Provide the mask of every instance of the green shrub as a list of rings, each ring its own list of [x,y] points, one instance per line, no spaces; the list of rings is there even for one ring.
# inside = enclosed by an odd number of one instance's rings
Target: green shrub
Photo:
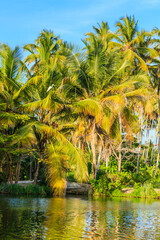
[[[106,175],[104,175],[102,176],[97,180],[91,180],[91,183],[94,195],[104,195],[108,196],[109,194],[109,192],[110,188],[109,190],[110,184],[109,186],[110,180]]]
[[[134,173],[132,174],[132,178],[134,182],[143,184],[147,181],[151,181],[152,177],[152,168],[148,168],[150,167],[146,168],[140,168],[140,172],[138,173]]]
[[[0,185],[0,193],[6,194],[19,195],[25,195],[42,196],[51,196],[53,193],[49,187],[48,186],[44,186],[34,185],[32,184],[25,187],[18,184],[9,184],[3,183],[1,184]]]
[[[17,184],[7,184],[4,183],[0,184],[0,192],[3,193],[7,193],[17,195],[23,194],[24,192],[24,187],[21,186]]]
[[[160,190],[160,182],[158,181],[153,181],[152,183],[154,188],[159,188]]]
[[[112,192],[116,189],[120,191],[123,185],[127,185],[131,179],[131,177],[129,174],[125,173],[117,174],[114,173],[111,175],[109,177],[105,171],[100,169],[100,170],[97,175],[97,179],[95,180],[90,180],[90,184],[91,183],[94,195],[103,195],[108,196],[112,195]]]
[[[76,182],[74,175],[72,172],[68,172],[66,176],[67,177],[67,181],[72,182]]]
[[[29,185],[25,187],[25,191],[27,195],[40,195],[45,196],[46,194],[45,189],[44,191],[44,186],[34,185]]]
[[[157,196],[157,195],[154,189],[152,184],[150,183],[145,183],[144,185],[136,184],[135,183],[134,190],[131,195],[134,197],[141,198],[156,198]]]
[[[120,197],[124,196],[124,195],[120,189],[117,189],[113,190],[113,191],[111,195],[113,196],[111,197]]]

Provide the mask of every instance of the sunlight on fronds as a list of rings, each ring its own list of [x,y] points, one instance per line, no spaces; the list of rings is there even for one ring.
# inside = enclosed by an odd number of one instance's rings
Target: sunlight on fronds
[[[73,171],[75,174],[76,179],[80,182],[85,181],[87,181],[88,177],[87,163],[81,152],[79,152],[80,150],[73,146],[72,143],[65,138],[64,135],[59,132],[51,127],[44,124],[38,123],[39,122],[35,122],[31,124],[34,125],[37,130],[43,132],[43,134],[46,134],[46,136],[48,139],[52,139],[52,138],[59,142],[64,146],[66,151],[65,154],[67,154],[69,157],[69,162]]]
[[[53,145],[52,141],[47,147],[46,152],[47,156],[45,161],[48,166],[48,176],[50,185],[54,190],[54,194],[57,195],[63,195],[65,190],[66,184],[66,173],[69,169],[73,171],[75,175],[75,177],[79,182],[86,181],[88,178],[87,168],[86,163],[78,150],[70,144],[67,144],[67,140],[64,144],[56,141]]]
[[[103,129],[107,132],[108,135],[110,132],[110,130],[114,120],[114,118],[113,114],[110,113],[110,114],[106,116],[107,115],[104,115],[102,123],[102,125]]]
[[[29,116],[24,114],[23,115],[14,113],[2,112],[0,112],[0,125],[5,126],[3,127],[7,126],[5,127],[9,126],[8,127],[10,126],[11,127],[15,125],[16,121],[20,121],[24,122],[28,120],[29,120]]]
[[[103,101],[103,98],[111,95],[117,94],[121,94],[125,92],[130,91],[135,89],[135,83],[137,83],[131,80],[127,80],[129,81],[125,81],[118,85],[113,86],[108,88],[108,89],[103,92],[102,93],[100,96],[100,97]]]
[[[133,140],[133,133],[138,133],[139,129],[138,117],[133,113],[131,112],[129,108],[125,107],[123,113],[122,112],[122,117],[124,128],[126,132],[126,136],[129,136],[130,141],[132,138]]]
[[[36,136],[35,136],[33,131],[33,127],[36,122],[33,122],[29,123],[22,127],[18,130],[16,138],[13,142],[14,143],[23,142],[23,143],[28,145],[33,144],[33,145],[37,143]]]
[[[119,143],[122,139],[122,137],[120,131],[119,122],[118,117],[116,117],[113,122],[110,129],[110,135],[111,139],[112,139],[116,142],[114,143]]]
[[[122,110],[125,106],[127,103],[127,101],[125,100],[127,100],[124,95],[117,94],[117,95],[110,96],[103,98],[102,103],[103,104],[110,108],[113,113],[116,114],[122,111]]]
[[[63,79],[61,84],[59,88],[58,88],[56,92],[58,93],[59,92],[66,98],[70,99],[74,98],[72,99],[79,97],[87,97],[87,93],[85,89],[81,87],[81,85],[77,83],[77,78],[73,78],[76,77],[74,76],[71,78],[65,78]]]
[[[155,101],[155,99],[151,98],[153,99],[149,98],[146,102],[145,107],[145,113],[149,115],[151,115],[153,111],[153,104]]]
[[[138,100],[143,102],[146,101],[149,96],[150,96],[150,93],[147,88],[142,88],[144,87],[137,89],[133,91],[129,92],[125,94],[128,100],[132,99],[132,102],[134,99],[137,103],[137,99]]]
[[[102,120],[103,116],[103,113],[102,106],[98,103],[99,102],[93,99],[88,99],[90,98],[83,100],[78,102],[74,104],[74,106],[77,110],[77,111],[82,113],[87,116],[88,115],[95,117],[96,122],[98,122]]]
[[[14,99],[16,99],[20,94],[22,92],[25,90],[29,91],[27,92],[32,92],[33,90],[33,85],[37,86],[41,80],[42,78],[42,76],[36,76],[31,78],[18,90],[20,91],[17,91],[14,95]]]
[[[48,177],[49,183],[51,187],[54,191],[54,195],[62,196],[65,194],[66,184],[66,175],[67,169],[68,171],[70,167],[68,161],[68,157],[65,150],[64,146],[58,144],[54,144],[51,142],[48,146],[47,144],[46,155],[46,159],[45,161],[47,165],[48,173]]]
[[[132,53],[138,60],[140,65],[140,69],[141,67],[143,71],[144,70],[146,73],[148,71],[148,67],[144,60],[140,57],[139,56],[138,54],[132,51]],[[128,51],[131,51],[129,48]]]

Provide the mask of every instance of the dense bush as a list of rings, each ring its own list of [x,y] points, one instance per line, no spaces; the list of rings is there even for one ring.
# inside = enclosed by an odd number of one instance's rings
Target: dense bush
[[[134,197],[141,198],[156,198],[157,196],[157,195],[154,189],[152,184],[150,183],[146,183],[143,185],[139,184],[135,184],[134,189],[134,190],[131,195]]]
[[[95,180],[90,180],[91,185],[92,187],[93,195],[96,196],[110,196],[117,197],[128,196],[142,198],[156,198],[157,196],[156,191],[155,193],[154,188],[160,188],[160,178],[159,169],[156,175],[155,174],[155,169],[152,167],[147,166],[146,168],[142,167],[140,168],[140,172],[138,173],[139,174],[130,172],[124,171],[120,173],[117,172],[114,164],[112,163],[109,170],[103,165],[100,168],[100,169],[97,174],[97,179]],[[134,186],[134,190],[132,194],[124,194],[122,190],[122,188],[128,188],[126,187],[133,188]]]
[[[4,183],[0,184],[0,193],[6,194],[19,195],[25,195],[29,196],[27,195],[40,196],[51,196],[53,194],[51,190],[48,186],[31,185],[29,185],[25,187],[18,184],[7,184]]]

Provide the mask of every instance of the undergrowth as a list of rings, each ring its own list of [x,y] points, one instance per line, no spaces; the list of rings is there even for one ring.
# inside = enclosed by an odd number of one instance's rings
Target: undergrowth
[[[7,194],[15,195],[17,196],[21,195],[25,195],[42,196],[51,196],[53,194],[50,188],[47,186],[31,185],[29,185],[25,187],[18,184],[9,184],[4,183],[0,184],[0,193]]]

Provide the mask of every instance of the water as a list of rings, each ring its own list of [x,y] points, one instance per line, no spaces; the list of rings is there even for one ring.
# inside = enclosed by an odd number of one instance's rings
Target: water
[[[99,239],[116,240],[125,239],[136,240],[143,239],[148,240],[153,239],[160,240],[160,201],[151,200],[153,201],[129,199],[116,199],[116,198],[108,200],[93,200],[85,198],[75,197],[69,197],[64,199],[54,198],[19,198],[7,197],[0,195],[0,240],[9,240],[28,239],[37,240],[76,239],[74,240],[83,239]]]

